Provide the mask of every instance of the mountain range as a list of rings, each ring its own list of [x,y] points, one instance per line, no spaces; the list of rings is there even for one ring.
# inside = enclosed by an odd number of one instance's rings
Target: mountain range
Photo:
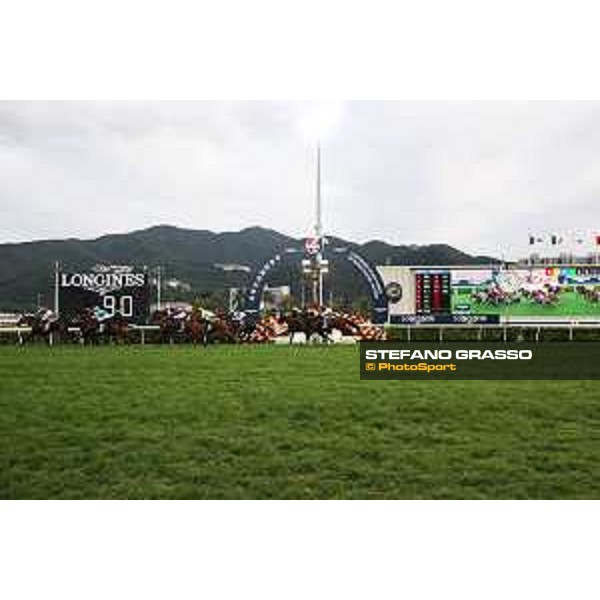
[[[290,247],[302,248],[302,241],[263,227],[250,227],[237,232],[216,233],[206,230],[193,230],[162,225],[123,234],[110,234],[91,240],[69,239],[0,244],[0,310],[20,310],[34,308],[37,304],[52,305],[53,266],[56,260],[67,270],[83,271],[97,264],[131,264],[152,267],[161,266],[165,282],[171,282],[165,287],[164,298],[188,299],[208,294],[224,294],[229,287],[244,287],[250,280],[252,272],[277,252]],[[328,238],[330,245],[353,248],[373,264],[442,265],[487,264],[498,261],[490,257],[472,256],[445,244],[395,246],[379,240],[359,244],[337,238]],[[350,268],[342,265],[330,275],[334,296],[354,297],[364,292],[363,284]],[[272,284],[290,284],[293,276],[289,271],[274,273]]]

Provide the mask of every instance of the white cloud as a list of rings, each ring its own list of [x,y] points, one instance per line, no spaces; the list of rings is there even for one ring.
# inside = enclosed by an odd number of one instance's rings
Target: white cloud
[[[114,231],[125,231],[160,223],[215,230],[233,230],[252,225],[268,226],[299,237],[309,231],[313,214],[314,173],[313,150],[299,132],[300,125],[315,115],[325,115],[333,129],[323,143],[323,161],[325,225],[330,234],[362,240],[377,238],[396,243],[446,242],[471,252],[499,254],[523,252],[528,230],[589,229],[597,226],[600,171],[595,165],[600,154],[600,103],[363,102],[329,103],[281,102],[0,102],[0,241],[73,236],[91,237]]]

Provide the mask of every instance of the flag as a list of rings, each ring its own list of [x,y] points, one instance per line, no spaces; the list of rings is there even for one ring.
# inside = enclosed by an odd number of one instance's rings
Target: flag
[[[551,237],[551,244],[554,245],[562,244],[563,240],[564,239],[560,236],[556,234],[553,234]]]
[[[596,235],[595,240],[597,246],[600,246],[600,235]]]
[[[534,245],[538,243],[543,243],[544,241],[543,237],[530,234],[529,237],[529,245]]]

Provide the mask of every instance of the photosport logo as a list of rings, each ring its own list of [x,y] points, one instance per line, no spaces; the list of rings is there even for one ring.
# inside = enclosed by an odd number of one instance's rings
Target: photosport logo
[[[366,380],[554,380],[591,380],[600,379],[600,342],[492,343],[470,342],[427,343],[376,342],[365,341],[360,343],[360,378]]]

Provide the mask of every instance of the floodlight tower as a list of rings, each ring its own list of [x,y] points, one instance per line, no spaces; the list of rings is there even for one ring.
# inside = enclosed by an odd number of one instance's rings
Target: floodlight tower
[[[323,295],[322,291],[323,285],[323,277],[321,268],[322,252],[322,217],[321,194],[321,182],[320,147],[320,143],[317,143],[316,154],[316,203],[315,236],[318,242],[319,248],[318,252],[315,257],[315,274],[313,282],[313,300],[316,305],[322,306]]]
[[[317,143],[316,152],[316,208],[315,231],[315,235],[317,239],[321,239],[322,235],[322,217],[321,194],[321,160],[320,143]]]
[[[323,287],[323,276],[327,271],[327,262],[323,258],[323,253],[325,240],[323,235],[322,214],[321,179],[321,152],[320,143],[317,141],[316,152],[316,205],[314,235],[318,245],[318,250],[313,259],[313,301],[315,305],[322,307],[324,294]]]
[[[316,194],[314,232],[311,237],[306,240],[305,250],[307,255],[303,261],[303,271],[312,282],[312,301],[317,306],[322,306],[324,297],[323,277],[328,271],[328,261],[324,259],[324,248],[326,241],[323,231],[322,214],[321,173],[321,142],[328,133],[334,128],[340,117],[342,107],[337,103],[321,103],[311,107],[300,120],[299,124],[304,136],[309,137],[312,148],[316,147]]]

